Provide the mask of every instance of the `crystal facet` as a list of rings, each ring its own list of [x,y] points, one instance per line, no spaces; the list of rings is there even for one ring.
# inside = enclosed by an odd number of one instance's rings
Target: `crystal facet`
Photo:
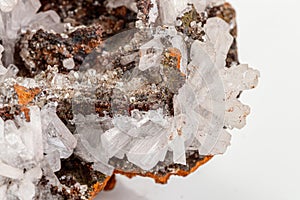
[[[235,13],[232,7],[222,0],[144,0],[70,1],[24,0],[1,0],[0,6],[0,199],[90,199],[107,185],[108,189],[114,185],[113,174],[118,173],[129,176],[140,175],[154,178],[156,182],[165,183],[172,174],[185,176],[210,159],[212,156],[225,153],[231,141],[230,128],[242,129],[246,124],[246,118],[250,113],[250,107],[242,103],[239,97],[244,91],[255,88],[258,84],[259,72],[239,62],[237,55]],[[102,12],[90,12],[95,9]]]

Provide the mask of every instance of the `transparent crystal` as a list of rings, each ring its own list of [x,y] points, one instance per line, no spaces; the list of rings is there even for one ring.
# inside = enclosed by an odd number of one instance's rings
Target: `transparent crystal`
[[[121,6],[125,6],[129,9],[130,9],[135,12],[139,11],[137,10],[136,1],[134,0],[111,0],[107,1],[107,2],[106,6],[110,8],[116,8]]]
[[[32,106],[34,107],[29,107],[30,111],[30,122],[24,123],[24,125],[20,127],[20,131],[21,133],[25,133],[27,134],[22,134],[22,138],[26,147],[28,151],[33,153],[36,161],[41,161],[43,158],[43,152],[44,154],[43,147],[43,140],[42,131],[41,116],[40,109],[36,106]]]
[[[47,153],[47,155],[45,155],[45,158],[50,165],[53,172],[56,172],[60,170],[61,168],[60,152],[57,150],[55,150],[55,151]]]
[[[165,134],[161,133],[162,134],[155,136],[157,137],[136,138],[136,139],[132,141],[131,146],[132,146],[127,154],[127,157],[130,162],[140,167],[145,170],[149,170],[156,166],[159,161],[163,161],[165,158],[168,149],[167,146],[167,138]]]
[[[227,56],[228,52],[233,41],[233,38],[230,33],[230,25],[223,20],[217,17],[213,18],[209,18],[204,28],[205,31],[207,35],[207,38],[206,45],[209,44],[213,49],[214,55],[210,55],[210,57],[214,62],[216,67],[218,68],[222,68],[225,66],[226,62],[225,63]]]
[[[14,65],[12,64],[7,67],[9,68],[5,68],[0,66],[0,70],[1,70],[3,74],[1,76],[1,72],[0,75],[0,83],[7,79],[11,78],[15,78],[17,74],[19,71],[19,69]]]
[[[21,169],[16,168],[9,165],[5,164],[1,162],[0,163],[0,174],[1,176],[13,179],[21,179],[23,176],[23,170]]]
[[[198,12],[200,13],[204,11],[207,6],[216,6],[221,4],[224,3],[224,0],[180,0],[182,1],[174,0],[160,0],[159,3],[160,17],[162,21],[161,23],[164,25],[174,25],[177,18],[188,6],[189,4],[193,4]]]
[[[18,71],[17,66],[11,65],[14,45],[20,34],[29,28],[61,31],[60,20],[57,14],[52,11],[37,13],[41,5],[37,0],[20,0],[13,8],[14,1],[8,1],[10,7],[5,8],[10,12],[3,12],[3,2],[0,6],[0,30],[5,50],[5,68],[0,62],[0,84],[5,98],[11,98],[13,85],[17,83],[28,88],[39,88],[46,91],[33,101],[42,108],[30,107],[30,122],[24,121],[22,115],[13,120],[0,121],[0,184],[7,185],[7,181],[13,180],[9,187],[5,188],[0,187],[0,193],[6,194],[7,198],[16,199],[24,195],[30,199],[41,192],[41,188],[34,191],[33,186],[41,173],[51,179],[51,184],[58,185],[58,181],[54,174],[61,167],[60,159],[69,157],[73,152],[85,161],[93,163],[92,168],[110,176],[115,167],[121,168],[127,166],[120,166],[112,161],[116,158],[122,159],[130,165],[134,164],[144,170],[150,170],[161,161],[167,161],[164,165],[173,164],[186,164],[186,153],[191,149],[198,150],[201,155],[214,155],[224,153],[229,145],[231,137],[223,128],[242,128],[251,109],[237,99],[239,92],[257,87],[259,73],[245,65],[233,65],[229,68],[225,67],[225,60],[233,40],[230,31],[232,27],[220,18],[209,18],[201,29],[206,33],[202,41],[189,37],[174,27],[174,23],[184,10],[192,8],[188,4],[192,2],[199,13],[204,11],[207,6],[215,6],[225,1],[219,0],[185,0],[181,1],[169,0],[151,0],[152,6],[149,10],[148,23],[137,25],[138,30],[126,32],[103,42],[102,46],[96,49],[87,60],[96,59],[95,63],[85,63],[79,71],[72,71],[68,74],[58,73],[58,66],[50,67],[44,72],[30,79],[16,76]],[[50,99],[73,99],[73,109],[74,119],[69,122],[77,124],[74,136],[56,113],[56,103],[44,105]],[[137,9],[134,0],[120,1],[106,1],[107,6],[112,8],[124,5],[133,10]],[[74,69],[75,64],[72,57],[62,61],[63,67],[70,70]],[[95,112],[95,102],[109,104],[107,111]],[[120,61],[121,65],[131,66],[127,69],[116,69],[113,61]],[[151,28],[154,23],[158,28],[143,29],[143,25]],[[0,44],[0,55],[4,50]]]
[[[140,51],[141,53],[141,58],[139,64],[139,69],[142,71],[144,71],[150,68],[154,67],[158,67],[160,63],[162,53],[164,48],[160,40],[160,38],[155,38],[142,46]]]
[[[34,198],[36,190],[35,186],[42,176],[43,172],[40,166],[44,158],[42,134],[40,109],[36,105],[28,108],[30,111],[30,123],[18,117],[14,121],[10,120],[4,121],[0,118],[0,180],[4,176],[3,182],[0,181],[0,195],[6,199],[26,199],[30,200]]]
[[[54,11],[50,11],[42,12],[37,13],[41,5],[39,0],[7,0],[1,1],[0,8],[0,29],[1,37],[5,51],[4,61],[5,65],[14,63],[13,60],[14,50],[14,46],[21,32],[25,32],[28,28],[37,29],[42,27],[46,30],[53,30],[57,32],[62,32],[64,29],[63,25],[60,22],[60,18]],[[3,4],[7,4],[6,6]]]
[[[19,0],[4,0],[0,1],[0,10],[3,12],[9,12],[13,10],[13,9],[16,5],[18,1]]]
[[[42,109],[41,113],[42,121],[43,133],[44,141],[45,139],[47,145],[45,151],[46,153],[50,153],[56,150],[58,150],[60,154],[60,158],[66,158],[70,157],[73,152],[73,151],[77,144],[77,140],[76,139],[70,131],[65,125],[59,118],[56,113],[56,108],[54,105],[48,104]]]

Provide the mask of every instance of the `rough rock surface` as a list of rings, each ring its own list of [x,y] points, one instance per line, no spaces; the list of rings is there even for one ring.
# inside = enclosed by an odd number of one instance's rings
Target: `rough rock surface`
[[[8,0],[0,4],[0,59],[3,55],[0,70],[0,195],[10,199],[92,199],[99,191],[113,189],[115,182],[115,174],[122,174],[129,177],[138,176],[152,177],[157,183],[166,183],[171,175],[187,176],[214,156],[225,152],[230,143],[229,129],[244,127],[250,108],[240,102],[238,98],[242,91],[252,89],[257,85],[259,72],[241,64],[238,59],[236,39],[237,35],[236,14],[231,5],[221,0],[185,0],[181,1],[173,0],[107,0],[78,1],[64,0],[18,0]]]

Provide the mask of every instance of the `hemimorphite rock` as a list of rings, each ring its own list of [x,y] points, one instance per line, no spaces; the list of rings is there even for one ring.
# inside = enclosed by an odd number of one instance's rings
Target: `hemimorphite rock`
[[[165,183],[171,174],[186,175],[205,162],[213,155],[223,154],[230,144],[231,136],[227,130],[245,126],[250,107],[243,104],[238,98],[241,92],[257,87],[259,72],[239,62],[231,53],[236,51],[233,30],[234,14],[230,10],[230,16],[221,16],[227,20],[216,17],[215,11],[227,15],[228,4],[221,0],[197,0],[172,1],[160,0],[118,1],[108,0],[106,4],[96,5],[105,11],[101,18],[96,13],[93,19],[86,19],[89,15],[80,0],[76,4],[60,6],[46,3],[47,7],[60,8],[61,20],[54,11],[38,12],[41,4],[38,0],[7,0],[6,4],[0,2],[0,33],[4,48],[0,44],[0,53],[5,52],[4,66],[0,64],[0,195],[10,199],[33,199],[39,197],[46,199],[62,196],[66,198],[77,198],[77,193],[89,199],[91,195],[89,190],[102,189],[114,172],[131,175],[140,175],[154,177],[157,182]],[[60,21],[69,21],[74,25],[79,17],[81,21],[97,22],[97,26],[83,28],[67,26],[69,31],[59,35],[64,29]],[[26,67],[22,66],[22,60],[17,60],[21,65],[7,65],[12,62],[14,46],[16,42],[26,30],[31,30],[22,36],[21,45],[17,45]],[[119,30],[136,26],[134,30],[119,34],[107,40],[103,39]],[[118,24],[107,15],[126,19]],[[137,13],[134,17],[128,8]],[[80,8],[70,11],[77,4]]]

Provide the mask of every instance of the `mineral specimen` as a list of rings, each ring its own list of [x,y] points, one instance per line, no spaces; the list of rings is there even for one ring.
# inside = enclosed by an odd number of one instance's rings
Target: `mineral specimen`
[[[115,182],[115,174],[122,174],[131,177],[138,175],[154,178],[157,183],[166,183],[171,175],[187,176],[214,156],[225,152],[230,143],[231,136],[228,131],[234,128],[243,128],[251,109],[240,102],[239,97],[243,91],[255,88],[258,84],[259,72],[239,62],[237,54],[235,11],[230,5],[221,0],[136,0],[107,0],[79,1],[63,0],[6,0],[0,2],[0,167],[0,197],[7,199],[90,199],[103,189],[113,189]]]

